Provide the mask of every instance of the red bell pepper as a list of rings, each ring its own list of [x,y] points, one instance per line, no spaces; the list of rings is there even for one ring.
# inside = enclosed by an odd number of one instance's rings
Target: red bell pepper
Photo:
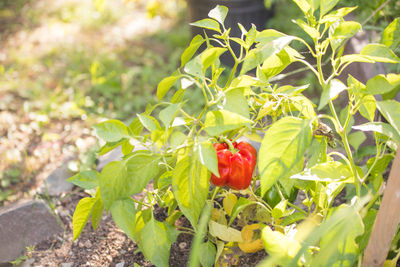
[[[232,142],[233,146],[237,151],[233,152],[230,150],[228,144],[224,143],[218,143],[213,145],[216,151],[218,160],[218,170],[221,177],[218,177],[211,173],[211,183],[217,186],[224,186],[226,185],[231,188],[237,190],[241,190],[246,188],[250,185],[253,173],[257,158],[257,153],[256,149],[246,142],[239,142],[241,143]]]

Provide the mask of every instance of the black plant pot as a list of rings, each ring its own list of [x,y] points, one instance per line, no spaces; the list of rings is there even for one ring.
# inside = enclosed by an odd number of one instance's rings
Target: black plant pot
[[[228,7],[229,11],[225,21],[225,28],[231,28],[230,35],[236,37],[241,37],[241,31],[237,24],[240,23],[248,30],[251,28],[251,24],[254,24],[258,30],[265,28],[266,23],[269,17],[273,15],[272,9],[268,11],[265,7],[264,0],[187,0],[190,18],[190,22],[192,22],[203,19],[208,17],[208,12],[217,5],[223,5]],[[233,58],[228,53],[224,53],[220,61],[229,66],[233,66]],[[203,34],[203,29],[196,27],[192,27],[192,35]],[[231,43],[234,51],[238,56],[240,47],[236,43],[232,42]],[[207,36],[212,36],[215,32],[206,30]]]

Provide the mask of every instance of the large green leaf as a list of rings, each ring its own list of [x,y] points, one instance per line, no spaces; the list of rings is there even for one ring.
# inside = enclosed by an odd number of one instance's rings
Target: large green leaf
[[[129,138],[130,136],[129,132],[129,128],[122,122],[118,120],[108,120],[95,125],[93,127],[95,130],[98,137],[107,142],[116,142],[123,138]]]
[[[184,71],[187,73],[196,77],[202,78],[203,76],[203,68],[201,59],[200,55],[198,55],[187,63],[184,68]]]
[[[186,217],[191,223],[194,228],[196,228],[199,217],[206,201],[209,187],[209,173],[206,167],[201,164],[195,157],[190,157],[186,156],[178,162],[173,172],[172,183],[172,188],[180,209]]]
[[[140,233],[141,247],[143,251],[144,256],[148,259],[155,265],[158,267],[168,267],[169,263],[170,249],[172,244],[176,239],[178,234],[176,230],[164,223],[158,221],[152,218],[145,224]]]
[[[211,10],[210,11],[208,14],[209,17],[214,19],[218,21],[219,23],[224,24],[224,22],[228,12],[228,8],[224,6],[218,5],[213,9]]]
[[[336,161],[328,161],[330,162],[325,162],[317,164],[301,173],[290,176],[293,179],[310,180],[314,181],[329,182],[342,181],[348,179],[352,177],[352,173],[348,167],[344,164],[340,162]]]
[[[389,124],[381,122],[371,122],[360,125],[354,126],[352,128],[357,130],[366,131],[370,131],[377,132],[389,137],[390,138],[397,143],[400,143],[400,134]]]
[[[166,94],[169,90],[180,77],[178,76],[170,76],[165,78],[158,84],[157,89],[157,96],[160,101]]]
[[[67,180],[69,182],[82,188],[87,189],[91,189],[95,188],[98,184],[98,178],[99,174],[97,171],[91,170],[87,170],[89,171],[83,171],[73,176]]]
[[[358,7],[345,7],[336,10],[322,17],[322,18],[320,21],[321,25],[323,23],[327,23],[331,24],[341,19],[348,14],[357,8]]]
[[[310,5],[309,1],[305,0],[291,0],[297,4],[297,5],[305,15],[308,15],[308,11],[311,9],[311,5]]]
[[[263,63],[265,59],[279,52],[287,46],[293,40],[297,38],[293,36],[289,36],[274,30],[265,30],[259,33],[258,32],[256,39],[259,43],[256,48],[251,50],[246,56],[242,66],[241,73],[245,73],[255,68],[259,65]]]
[[[141,150],[143,151],[137,151],[130,157],[125,161],[126,167],[126,173],[127,177],[126,182],[127,191],[130,195],[135,194],[141,192],[145,188],[149,181],[153,179],[159,172],[159,165],[160,157],[157,155],[151,154],[151,152]]]
[[[209,242],[202,243],[200,247],[200,251],[199,254],[201,255],[200,258],[200,262],[203,267],[210,267],[214,266],[214,264],[216,256],[216,248],[214,244],[212,242],[208,241]]]
[[[342,45],[344,41],[350,38],[355,35],[355,34],[361,30],[361,26],[358,22],[350,21],[345,21],[341,23],[334,30],[333,34],[330,35],[330,42],[333,49],[335,50]]]
[[[250,126],[252,121],[236,113],[226,110],[219,110],[215,111],[210,111],[206,114],[205,125],[204,129],[209,135],[216,136],[228,131],[243,127],[244,126]]]
[[[203,71],[205,70],[213,64],[223,53],[227,51],[227,48],[215,47],[211,47],[213,48],[209,48],[203,52],[200,56],[202,65]]]
[[[226,92],[225,97],[224,109],[232,112],[237,113],[248,119],[250,118],[248,102],[244,94],[244,88],[235,88]]]
[[[400,75],[391,75],[387,77],[383,76],[385,75],[380,74],[367,81],[366,88],[366,93],[371,94],[383,94],[387,93],[391,91],[399,84],[400,84]]]
[[[212,19],[205,19],[198,21],[189,24],[192,26],[194,26],[207,29],[216,31],[220,33],[221,33],[220,26],[218,22]]]
[[[258,165],[261,179],[261,184],[262,194],[264,195],[271,186],[278,180],[287,176],[295,166],[304,160],[304,155],[306,150],[311,143],[312,136],[312,132],[310,124],[310,120],[305,120],[293,117],[285,117],[271,125],[271,127],[266,132],[260,148]]]
[[[98,187],[95,197],[96,201],[92,209],[91,220],[93,229],[95,230],[97,229],[102,217],[104,210],[104,206],[101,197],[99,188]]]
[[[147,130],[151,132],[151,131],[160,130],[161,128],[157,120],[153,117],[149,115],[143,113],[141,114],[137,114],[137,116],[142,124]]]
[[[118,227],[122,229],[127,236],[133,240],[134,240],[135,228],[135,221],[136,211],[135,202],[130,198],[126,198],[124,199],[120,199],[115,201],[111,207],[111,212],[113,219]]]
[[[285,266],[292,258],[296,256],[297,253],[301,246],[299,242],[292,238],[290,238],[282,233],[276,230],[276,231],[272,230],[269,226],[265,226],[262,231],[262,239],[264,243],[265,249],[271,257],[275,257],[279,259],[279,265]]]
[[[382,34],[381,43],[392,49],[395,49],[399,46],[400,42],[400,23],[399,18],[397,18],[391,22],[385,29]]]
[[[99,177],[99,183],[101,194],[102,200],[105,207],[108,211],[110,209],[114,201],[122,197],[127,197],[129,196],[127,171],[124,162],[118,161],[113,161],[105,165]]]
[[[73,215],[72,226],[73,224],[73,240],[76,240],[79,236],[84,228],[91,214],[92,210],[93,207],[97,199],[93,198],[86,197],[81,199],[75,209],[75,211]]]
[[[387,46],[380,44],[368,44],[361,50],[360,54],[362,55],[366,55],[370,57],[375,61],[377,62],[392,63],[398,63],[400,59],[394,54],[392,50],[390,50]]]
[[[219,177],[218,165],[218,161],[217,157],[216,152],[211,142],[207,141],[200,143],[196,145],[196,149],[199,161],[200,161],[202,165],[206,166],[208,170],[218,177]]]
[[[399,135],[400,133],[400,115],[399,117],[400,111],[400,103],[394,100],[385,100],[387,101],[383,101],[377,102],[377,106],[379,110],[385,118],[393,127],[397,132]]]
[[[183,67],[193,56],[197,50],[203,43],[205,41],[201,35],[196,35],[192,40],[189,45],[182,54],[181,57],[181,67]]]
[[[220,224],[210,219],[209,224],[209,232],[211,235],[220,239],[227,242],[243,242],[242,236],[240,231],[222,224]]]
[[[343,91],[347,89],[346,85],[345,85],[340,81],[336,79],[332,79],[323,91],[321,95],[320,104],[319,102],[318,110],[321,110],[329,101],[334,99]]]
[[[171,104],[167,106],[167,107],[160,111],[159,116],[159,118],[164,125],[164,126],[168,128],[175,117],[177,112],[179,109],[179,105],[177,104]]]
[[[320,3],[320,15],[321,17],[328,13],[332,8],[334,8],[339,1],[340,0],[321,0]]]

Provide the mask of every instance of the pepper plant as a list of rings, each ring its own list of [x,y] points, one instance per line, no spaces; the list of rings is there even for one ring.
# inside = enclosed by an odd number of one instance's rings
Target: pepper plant
[[[290,36],[272,29],[258,31],[254,25],[249,30],[239,24],[242,33],[241,38],[233,37],[223,23],[229,9],[219,5],[209,12],[210,17],[190,24],[207,30],[204,35],[196,35],[181,56],[181,65],[172,75],[163,79],[157,87],[158,104],[148,107],[128,125],[118,120],[108,120],[94,126],[97,136],[105,142],[98,154],[102,155],[114,149],[121,149],[124,156],[119,160],[108,163],[100,173],[93,170],[84,171],[70,178],[71,182],[87,190],[92,196],[81,199],[76,208],[73,218],[74,239],[78,238],[90,217],[93,229],[97,228],[104,211],[110,212],[116,224],[138,245],[144,256],[157,266],[168,266],[170,247],[181,232],[194,235],[189,262],[189,266],[225,266],[235,264],[240,253],[251,253],[264,248],[269,256],[261,265],[269,266],[280,265],[328,266],[336,264],[345,265],[360,263],[379,205],[384,182],[383,173],[391,161],[400,140],[400,103],[392,99],[400,87],[400,74],[377,75],[364,84],[349,74],[344,83],[337,78],[353,62],[377,63],[398,63],[399,59],[388,46],[395,48],[400,42],[397,20],[389,25],[383,33],[380,42],[366,45],[359,54],[343,55],[345,42],[361,30],[361,25],[353,21],[346,21],[342,18],[357,7],[345,7],[333,10],[339,0],[293,0],[304,14],[304,20],[293,21],[312,38],[313,45],[296,36]],[[283,70],[294,62],[301,64],[318,78],[320,89],[319,103],[313,103],[306,95],[308,84],[285,85]],[[191,113],[188,95],[199,89],[203,97],[201,111]],[[222,54],[229,54],[235,60],[232,68],[223,67],[219,59]],[[164,208],[167,214],[164,220],[155,217],[154,208]],[[298,52],[290,46],[296,41],[303,45],[304,49]],[[191,227],[176,223],[184,215]],[[393,252],[398,252],[399,234],[393,242]],[[373,146],[361,146],[368,135]],[[376,120],[377,110],[384,116],[385,122]],[[236,53],[232,48],[233,42],[241,47]],[[244,144],[247,150],[245,156],[238,144]],[[259,148],[258,155],[248,142]],[[363,122],[355,124],[355,115]],[[311,55],[313,59],[304,59],[304,54]],[[141,192],[142,198],[131,197]],[[236,179],[237,184],[232,184],[230,179]],[[256,156],[257,168],[253,171]]]

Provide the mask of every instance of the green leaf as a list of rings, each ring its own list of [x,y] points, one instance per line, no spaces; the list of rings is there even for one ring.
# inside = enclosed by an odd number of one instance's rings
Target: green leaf
[[[392,63],[398,63],[400,59],[393,53],[394,52],[384,45],[380,44],[368,44],[361,50],[360,54],[370,56],[373,60],[377,62]]]
[[[396,49],[400,44],[400,23],[399,18],[396,18],[386,27],[382,34],[381,43],[390,48],[391,49]]]
[[[170,138],[170,142],[171,146],[173,149],[177,149],[178,147],[184,143],[187,138],[187,136],[183,133],[179,131],[174,131],[176,132],[173,132]]]
[[[361,216],[355,211],[347,217],[342,217],[340,221],[330,227],[330,229],[322,236],[320,244],[320,253],[313,259],[312,266],[330,266],[338,264],[342,266],[353,266],[358,256],[359,251],[356,243],[355,242],[356,237],[360,235],[364,232],[364,225]],[[352,207],[347,207],[343,205],[330,210],[331,214],[327,215],[328,219],[324,222],[330,222],[329,218],[335,218],[334,214],[340,214],[342,209],[350,208],[351,209],[355,209]]]
[[[400,111],[400,103],[394,100],[385,100],[387,101],[383,101],[377,102],[377,106],[379,110],[385,118],[393,127],[397,132],[399,135],[400,133],[400,115],[399,117]]]
[[[312,8],[311,7],[308,1],[306,0],[292,0],[293,2],[297,4],[297,5],[303,13],[307,16],[308,15],[308,11]]]
[[[282,233],[278,231],[273,231],[269,226],[265,226],[262,231],[262,239],[267,253],[273,257],[279,258],[279,265],[286,266],[290,259],[292,259],[297,253],[301,246],[299,242],[293,239],[288,237]]]
[[[341,92],[347,89],[346,85],[345,85],[340,81],[337,79],[332,79],[323,91],[321,95],[320,104],[319,102],[318,110],[321,110],[325,105],[329,103],[330,100],[334,100]]]
[[[315,39],[319,38],[320,32],[319,34],[318,30],[310,26],[302,20],[301,19],[297,19],[299,20],[294,21],[297,25],[301,27],[304,31],[305,32],[314,40],[317,40]]]
[[[224,24],[224,21],[226,17],[228,12],[228,8],[224,6],[218,5],[213,9],[211,10],[210,11],[208,14],[209,17],[214,19],[218,21],[219,23]]]
[[[213,208],[213,201],[207,201],[204,207],[201,215],[196,233],[192,241],[188,264],[187,266],[191,267],[195,267],[199,266],[199,262],[203,263],[205,259],[207,264],[208,263],[212,255],[207,255],[209,248],[207,247],[204,248],[203,245],[204,239],[207,233],[207,228]],[[214,261],[215,256],[211,259]],[[210,264],[213,265],[213,262]],[[215,246],[214,249],[215,251]]]
[[[122,197],[128,197],[129,193],[127,189],[128,180],[126,167],[124,162],[118,161],[112,161],[105,166],[102,171],[99,177],[99,183],[102,200],[105,207],[108,211],[110,209],[114,201]]]
[[[228,225],[229,226],[238,215],[243,210],[250,205],[254,204],[256,203],[249,200],[246,198],[240,197],[238,201],[237,200],[232,210],[232,211],[230,215],[230,219]]]
[[[359,246],[360,251],[362,251],[367,247],[372,230],[378,211],[374,209],[369,209],[366,215],[364,216],[363,221],[364,227],[365,229],[364,234],[357,238],[357,243]]]
[[[116,142],[123,138],[129,138],[130,136],[129,132],[129,128],[122,122],[118,120],[107,120],[109,121],[102,122],[92,127],[96,130],[96,135],[103,140],[107,142]]]
[[[141,246],[144,256],[148,259],[155,265],[158,267],[169,267],[169,262],[170,250],[172,243],[176,241],[177,236],[177,232],[174,228],[170,227],[164,223],[158,221],[153,218],[151,218],[145,225],[142,229],[140,234],[141,238]]]
[[[134,154],[125,161],[126,167],[126,171],[127,179],[126,183],[127,191],[130,195],[138,193],[142,191],[146,186],[159,172],[159,168],[160,156],[152,154],[148,151],[135,151]]]
[[[342,181],[352,177],[352,173],[348,167],[344,164],[340,162],[336,161],[331,161],[327,162],[320,163],[306,170],[301,173],[293,175],[289,178],[295,179],[316,181],[329,182]]]
[[[211,235],[220,239],[227,242],[243,242],[242,235],[241,237],[241,232],[233,228],[218,223],[214,221],[210,220],[209,223],[209,232]]]
[[[198,49],[203,43],[205,41],[201,35],[196,35],[192,40],[189,45],[182,54],[181,59],[181,67],[183,67],[193,56]]]
[[[208,134],[213,136],[217,136],[225,132],[246,126],[249,126],[252,122],[252,121],[236,113],[231,112],[227,110],[219,110],[215,111],[210,111],[206,114],[205,125],[204,129]]]
[[[299,95],[291,97],[291,104],[293,104],[296,109],[301,112],[306,119],[314,119],[316,116],[316,114],[314,110],[314,105],[311,100],[306,97],[302,95]]]
[[[157,96],[160,101],[166,94],[174,84],[180,77],[181,76],[170,76],[165,78],[158,84],[157,89]]]
[[[247,100],[244,94],[244,88],[234,88],[225,93],[225,98],[224,109],[235,113],[239,114],[248,119],[250,118],[249,108]]]
[[[218,161],[217,157],[216,152],[211,142],[207,141],[206,142],[202,142],[198,144],[197,144],[196,148],[198,157],[202,165],[206,166],[208,170],[218,177],[219,177],[218,165]]]
[[[271,212],[271,216],[276,219],[278,219],[282,217],[285,213],[288,201],[287,199],[284,199],[278,203],[272,210]]]
[[[345,7],[334,11],[322,17],[322,18],[320,21],[321,24],[325,23],[329,23],[332,24],[341,19],[348,14],[357,8],[358,7]]]
[[[98,156],[104,155],[113,150],[117,147],[121,146],[126,140],[129,140],[125,138],[123,138],[116,142],[108,142],[101,147],[98,151]]]
[[[373,95],[367,95],[363,96],[360,102],[360,104],[359,111],[361,115],[370,121],[373,121],[375,117],[376,105],[376,101]]]
[[[241,74],[243,74],[257,67],[257,65],[262,64],[264,60],[273,55],[279,52],[287,46],[293,40],[297,37],[286,35],[274,30],[265,30],[259,33],[258,32],[256,39],[259,43],[256,48],[251,50],[246,56],[243,63],[242,67]]]
[[[384,75],[380,74],[368,80],[366,86],[366,93],[373,94],[382,94],[387,93],[394,89],[394,86],[391,84],[389,82]]]
[[[312,132],[310,124],[310,120],[304,120],[293,117],[284,117],[271,125],[271,126],[266,132],[260,148],[258,166],[259,166],[262,194],[264,195],[271,186],[278,180],[287,176],[293,167],[297,166],[301,162],[303,162],[305,152],[311,143],[312,136]]]
[[[81,199],[75,209],[75,211],[73,215],[72,226],[73,224],[73,241],[77,239],[81,233],[85,226],[91,214],[92,210],[93,207],[97,199],[93,198],[86,197]]]
[[[101,197],[99,188],[98,187],[95,198],[96,200],[96,201],[92,209],[91,220],[93,229],[95,230],[97,229],[102,217],[104,210],[104,206]]]
[[[130,140],[126,139],[121,145],[121,150],[124,156],[125,156],[131,153],[134,148],[134,144],[133,146],[130,142]]]
[[[216,47],[212,47],[207,49],[200,55],[202,66],[203,71],[207,69],[209,67],[226,51],[227,51],[227,48]]]
[[[400,136],[398,132],[389,124],[381,122],[370,122],[361,125],[353,126],[352,128],[357,130],[366,131],[371,131],[379,133],[384,135],[392,139],[397,143],[400,143]]]
[[[221,33],[220,26],[218,22],[214,20],[210,19],[205,19],[198,21],[189,24],[192,26],[194,26],[207,29],[216,31],[220,33]]]
[[[201,265],[204,267],[210,267],[214,266],[214,264],[216,256],[216,248],[214,244],[212,242],[208,241],[209,242],[202,243],[200,247],[200,252],[199,254],[201,255],[200,260]]]
[[[359,132],[354,132],[349,134],[348,136],[348,140],[350,144],[354,149],[356,151],[358,151],[358,149],[362,143],[366,140],[366,136],[363,132],[357,131]]]
[[[95,188],[98,184],[98,177],[99,173],[97,171],[91,170],[87,170],[89,171],[83,171],[75,175],[68,179],[66,180],[69,182],[82,188],[87,189],[91,189]]]
[[[167,107],[160,111],[159,116],[160,119],[162,123],[163,123],[165,127],[169,128],[169,127],[171,123],[174,119],[178,110],[179,110],[180,106],[177,104],[171,104],[167,106]]]
[[[133,240],[134,240],[135,228],[135,223],[136,211],[135,202],[130,198],[126,198],[124,199],[120,199],[115,201],[110,208],[113,219],[118,227],[123,230],[126,235]]]
[[[281,224],[282,226],[286,226],[294,223],[298,221],[302,221],[302,220],[306,219],[306,215],[304,213],[300,212],[296,212],[288,216],[283,219]]]
[[[199,217],[206,201],[209,187],[209,180],[210,176],[206,167],[201,164],[195,157],[188,157],[186,156],[178,162],[173,172],[172,187],[174,193],[180,209],[190,222],[194,228],[196,228]]]
[[[326,14],[333,8],[334,8],[339,1],[340,0],[321,0],[320,3],[320,17],[324,16]]]
[[[141,114],[137,114],[137,116],[142,124],[147,130],[151,132],[151,131],[160,130],[161,128],[157,120],[153,117],[149,115],[143,114],[143,113]]]
[[[289,65],[296,60],[294,56],[291,55],[292,51],[289,46],[285,48],[278,53],[267,58],[263,63],[261,68],[263,72],[269,79],[276,75],[280,73]]]
[[[358,54],[348,54],[350,55],[345,55],[341,57],[340,58],[340,65],[343,65],[350,62],[352,63],[355,62],[374,63],[375,63],[375,59],[374,61],[370,56]]]
[[[200,56],[197,56],[191,60],[185,65],[184,70],[186,73],[192,75],[196,77],[203,77],[203,69],[202,62]]]
[[[361,26],[362,25],[357,22],[351,21],[344,21],[338,25],[334,30],[333,34],[330,35],[330,42],[333,49],[334,50],[335,50],[341,46],[345,40],[349,39],[361,30]]]

